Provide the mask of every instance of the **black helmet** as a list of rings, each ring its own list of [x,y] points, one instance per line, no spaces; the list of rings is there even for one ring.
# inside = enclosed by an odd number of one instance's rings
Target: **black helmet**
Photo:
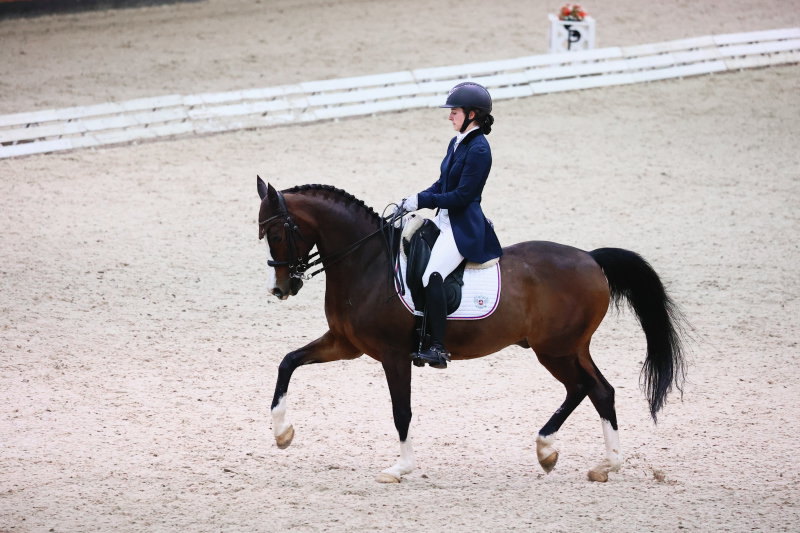
[[[454,108],[477,109],[484,111],[488,114],[492,112],[492,99],[487,89],[481,85],[473,82],[462,82],[453,87],[450,91],[445,104],[439,107],[444,108]]]

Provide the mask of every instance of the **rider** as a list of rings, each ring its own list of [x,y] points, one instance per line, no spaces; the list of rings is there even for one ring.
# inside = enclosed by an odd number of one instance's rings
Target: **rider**
[[[442,108],[450,108],[449,119],[458,133],[450,142],[440,168],[440,177],[430,188],[405,198],[400,202],[400,209],[410,212],[423,208],[438,209],[435,221],[441,232],[433,247],[428,265],[423,275],[422,283],[425,288],[427,322],[430,328],[431,346],[413,356],[436,368],[446,368],[450,355],[444,346],[446,319],[446,305],[443,280],[466,259],[472,262],[482,263],[500,257],[502,253],[500,244],[491,224],[485,217],[480,205],[481,195],[490,171],[492,160],[490,147],[485,137],[490,133],[493,122],[491,96],[486,88],[474,82],[463,82],[452,88]]]

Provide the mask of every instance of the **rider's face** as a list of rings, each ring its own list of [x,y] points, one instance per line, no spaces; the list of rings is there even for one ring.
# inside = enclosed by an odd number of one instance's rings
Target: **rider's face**
[[[451,108],[449,116],[449,119],[451,122],[455,131],[459,132],[464,121],[465,117],[464,108]],[[471,116],[474,117],[474,112],[471,112]]]

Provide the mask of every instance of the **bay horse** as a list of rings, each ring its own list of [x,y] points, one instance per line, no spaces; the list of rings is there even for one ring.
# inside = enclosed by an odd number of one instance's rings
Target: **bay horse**
[[[673,386],[680,390],[686,373],[682,348],[683,318],[650,265],[636,253],[618,248],[603,248],[588,252],[557,243],[530,241],[506,247],[500,262],[503,290],[497,310],[488,317],[477,321],[450,321],[445,340],[454,361],[482,357],[512,345],[533,349],[540,363],[566,388],[566,399],[539,431],[536,440],[538,462],[547,473],[557,464],[556,432],[587,395],[600,416],[606,451],[605,459],[589,471],[589,480],[607,481],[609,472],[618,470],[622,464],[613,389],[590,357],[590,341],[611,304],[626,301],[634,311],[646,335],[647,351],[640,378],[654,423]],[[325,309],[329,330],[316,340],[285,355],[280,365],[271,410],[275,440],[280,449],[291,445],[295,429],[286,421],[286,396],[292,373],[301,365],[355,359],[365,353],[381,363],[387,379],[400,446],[400,460],[377,475],[377,482],[398,482],[415,467],[410,435],[412,362],[410,356],[415,346],[415,320],[396,295],[390,251],[384,238],[397,231],[362,201],[339,189],[324,185],[303,185],[280,191],[256,178],[261,201],[258,219],[260,237],[268,246],[271,293],[282,301],[298,293],[310,267],[321,264],[326,274]]]

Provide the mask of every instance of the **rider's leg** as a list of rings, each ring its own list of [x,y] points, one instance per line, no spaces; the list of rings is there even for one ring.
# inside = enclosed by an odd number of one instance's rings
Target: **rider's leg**
[[[457,247],[451,226],[443,223],[440,227],[440,234],[433,246],[428,264],[422,278],[422,283],[424,287],[428,286],[431,275],[436,271],[444,279],[457,268],[464,259],[461,255]]]
[[[443,285],[443,279],[453,271],[464,259],[457,249],[451,228],[447,225],[441,228],[442,230],[432,250],[430,260],[422,279],[426,294],[426,318],[431,336],[431,346],[417,354],[418,358],[423,360],[435,368],[446,368],[449,355],[444,346],[447,310]]]
[[[426,301],[425,311],[426,315],[426,322],[431,340],[430,346],[422,351],[419,356],[433,367],[445,369],[450,356],[444,346],[444,340],[447,317],[446,300],[442,276],[436,271],[430,276],[428,285],[425,289]]]

